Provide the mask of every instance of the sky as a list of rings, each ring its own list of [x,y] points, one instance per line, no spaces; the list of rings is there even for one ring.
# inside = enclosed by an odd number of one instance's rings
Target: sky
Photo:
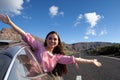
[[[14,23],[25,31],[30,33],[41,38],[45,39],[46,36],[48,32],[52,31],[56,31],[59,35],[61,39],[61,41],[70,44],[80,42],[105,42],[120,43],[120,8],[120,0],[0,0],[0,13],[4,14],[8,14],[10,18]],[[10,26],[2,23],[0,21],[0,30],[3,28],[10,28]]]

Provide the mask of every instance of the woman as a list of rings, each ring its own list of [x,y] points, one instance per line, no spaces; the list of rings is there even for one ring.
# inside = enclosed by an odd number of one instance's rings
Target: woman
[[[9,25],[18,32],[22,36],[24,41],[31,46],[34,50],[34,54],[36,57],[36,58],[41,66],[42,66],[43,71],[48,73],[49,75],[49,72],[51,76],[51,74],[55,77],[59,77],[59,80],[62,80],[62,75],[67,73],[67,69],[66,65],[69,64],[85,63],[90,63],[96,65],[98,67],[102,66],[101,65],[101,63],[96,60],[98,59],[91,59],[91,60],[89,59],[77,58],[73,56],[66,56],[63,51],[63,49],[59,35],[54,31],[52,31],[46,36],[44,44],[43,44],[40,42],[36,40],[35,39],[35,38],[28,33],[25,32],[12,22],[8,16],[6,15],[4,15],[0,14],[0,20],[5,23]]]

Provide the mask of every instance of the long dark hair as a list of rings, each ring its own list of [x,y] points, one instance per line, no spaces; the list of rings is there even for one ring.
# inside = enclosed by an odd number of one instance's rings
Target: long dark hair
[[[58,45],[54,48],[52,53],[54,54],[58,54],[65,55],[64,50],[63,52],[63,48],[59,35],[56,33],[58,32],[52,31],[48,33],[45,39],[44,45],[46,48],[47,44],[46,40],[50,34],[56,34],[58,37]],[[56,67],[55,67],[52,72],[55,76],[56,75],[62,76],[62,75],[67,73],[68,72],[67,67],[67,66],[68,65],[64,64],[57,63]],[[56,73],[57,71],[57,75]]]

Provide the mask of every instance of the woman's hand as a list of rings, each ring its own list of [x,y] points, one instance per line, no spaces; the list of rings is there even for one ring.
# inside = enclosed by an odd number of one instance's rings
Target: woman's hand
[[[91,59],[93,60],[89,59],[77,58],[76,57],[76,62],[81,63],[88,63],[96,65],[97,67],[101,67],[102,65],[100,62],[99,63],[97,59]]]
[[[101,63],[96,60],[98,59],[94,59],[93,62],[97,67],[101,67],[103,65]]]
[[[9,19],[8,15],[4,15],[0,14],[0,20],[5,23],[8,24],[11,22],[10,17]]]
[[[23,35],[25,35],[25,32],[19,27],[12,22],[8,16],[9,15],[6,15],[0,14],[0,20],[5,23],[8,24],[16,31],[20,34]]]

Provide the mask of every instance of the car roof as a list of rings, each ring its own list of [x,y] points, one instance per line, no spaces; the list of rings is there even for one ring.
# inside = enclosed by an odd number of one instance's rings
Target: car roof
[[[13,56],[14,58],[15,53],[21,48],[26,45],[25,43],[24,45],[22,41],[8,40],[0,40],[0,54],[4,54],[7,55],[12,58]]]
[[[13,44],[21,42],[22,41],[10,40],[0,40],[0,45],[6,45]]]

